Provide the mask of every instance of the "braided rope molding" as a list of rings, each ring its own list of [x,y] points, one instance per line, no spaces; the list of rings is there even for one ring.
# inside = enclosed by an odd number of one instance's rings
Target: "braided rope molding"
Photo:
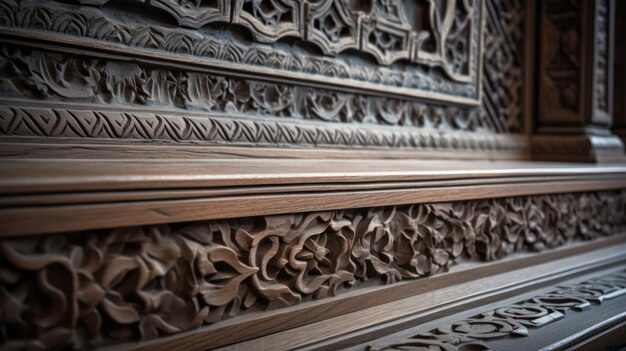
[[[473,350],[490,350],[486,342],[496,339],[515,337],[529,337],[529,328],[538,328],[565,317],[568,310],[583,310],[609,299],[615,298],[626,294],[626,270],[598,277],[578,283],[566,285],[561,285],[553,291],[524,300],[512,305],[481,313],[470,318],[452,322],[442,325],[427,332],[418,334],[409,338],[380,344],[374,343],[366,347],[366,351],[377,351],[419,349],[423,348],[434,351]]]
[[[539,251],[577,240],[587,240],[616,233],[626,228],[626,191],[561,194],[318,212],[125,228],[42,236],[9,238],[0,241],[0,337],[0,346],[12,349],[53,348],[84,348],[135,340],[144,340],[188,330],[246,313],[269,310],[335,295],[339,292],[356,288],[364,282],[389,284],[402,280],[424,277],[445,270],[460,259],[487,261],[496,260],[514,252]]]
[[[356,149],[362,148],[375,149],[412,149],[506,151],[521,151],[525,146],[524,140],[513,136],[463,132],[443,132],[430,129],[382,127],[375,128],[363,126],[314,123],[289,123],[285,120],[277,121],[266,119],[250,119],[236,118],[231,115],[222,117],[210,115],[188,115],[176,113],[126,112],[105,110],[99,111],[56,108],[21,107],[0,106],[0,135],[15,137],[76,138],[130,140],[155,140],[182,143],[200,143],[275,146],[287,145],[296,146],[320,146]]]

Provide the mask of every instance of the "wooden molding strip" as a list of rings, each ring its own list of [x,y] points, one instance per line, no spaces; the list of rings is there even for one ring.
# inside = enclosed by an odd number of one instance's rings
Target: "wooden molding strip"
[[[156,160],[5,160],[0,161],[0,221],[6,224],[0,227],[0,236],[41,234],[91,229],[302,212],[439,202],[573,192],[606,190],[626,188],[626,166],[621,164],[588,166],[515,162],[494,164],[487,162],[455,162],[312,160],[198,160],[194,161]]]
[[[262,158],[301,159],[340,159],[344,160],[367,159],[389,159],[418,160],[422,159],[459,160],[460,155],[458,150],[426,148],[422,149],[358,149],[319,147],[298,147],[282,148],[278,146],[259,145],[254,147],[213,145],[209,146],[174,143],[160,144],[134,140],[129,140],[122,143],[102,143],[100,139],[92,140],[83,138],[46,140],[40,138],[0,136],[0,157],[8,158],[37,159],[53,158],[58,159],[105,159],[113,157],[118,160],[127,159],[163,159],[165,154],[168,158],[179,160],[186,159],[244,159],[252,157]],[[508,135],[511,140],[520,145],[520,149],[508,150],[486,150],[471,152],[463,152],[461,159],[478,161],[493,160],[509,160],[526,161],[530,160],[530,154],[526,147],[526,139],[519,135]]]
[[[0,194],[101,190],[194,188],[211,187],[333,183],[346,184],[384,182],[483,179],[511,177],[594,176],[612,175],[624,178],[626,174],[626,164],[602,164],[586,165],[566,163],[458,161],[397,160],[279,159],[275,158],[251,159],[200,159],[196,160],[158,159],[100,159],[96,160],[82,159],[20,159],[2,158],[0,162]]]
[[[0,236],[31,235],[93,229],[202,220],[233,218],[274,214],[284,214],[311,211],[323,211],[375,206],[385,206],[454,201],[461,199],[487,199],[491,198],[587,191],[619,189],[626,188],[626,179],[610,179],[606,180],[594,180],[524,183],[446,187],[396,189],[346,192],[340,191],[317,193],[297,193],[223,196],[202,198],[143,201],[109,202],[89,204],[38,206],[0,209],[0,222],[6,223],[0,229]]]

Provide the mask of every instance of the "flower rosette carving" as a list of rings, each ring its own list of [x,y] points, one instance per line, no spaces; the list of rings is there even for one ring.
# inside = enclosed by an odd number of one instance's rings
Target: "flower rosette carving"
[[[553,196],[543,196],[541,205],[545,216],[545,227],[554,228],[557,236],[558,243],[566,242],[573,239],[577,233],[577,225],[578,211],[571,198],[564,195],[559,197]]]
[[[344,284],[354,284],[354,264],[349,260],[351,240],[354,235],[351,222],[331,212],[304,214],[268,217],[263,222],[263,228],[254,233],[253,227],[237,230],[237,241],[249,248],[249,264],[260,269],[252,278],[253,285],[258,292],[271,305],[289,305],[300,302],[304,296],[311,295],[316,298],[335,294],[337,288]]]
[[[475,215],[469,219],[470,225],[474,230],[475,236],[475,240],[468,242],[468,254],[472,257],[490,261],[495,260],[501,257],[505,254],[505,245],[501,233],[505,233],[505,228],[508,220],[506,211],[501,203],[484,200],[477,202],[474,206]]]

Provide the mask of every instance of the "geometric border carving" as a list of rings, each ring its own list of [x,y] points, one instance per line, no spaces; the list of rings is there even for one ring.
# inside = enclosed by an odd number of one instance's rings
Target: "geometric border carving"
[[[222,117],[168,112],[161,113],[107,110],[79,110],[75,109],[24,107],[9,102],[8,106],[0,107],[0,135],[15,137],[78,138],[84,141],[93,140],[114,139],[118,141],[131,140],[156,140],[183,143],[231,144],[281,146],[279,145],[333,147],[337,148],[398,149],[418,150],[423,149],[446,150],[519,151],[524,148],[523,141],[510,136],[481,133],[457,132],[433,133],[432,129],[422,130],[415,128],[377,128],[355,125],[319,123],[294,123],[287,120],[248,119],[231,115]]]

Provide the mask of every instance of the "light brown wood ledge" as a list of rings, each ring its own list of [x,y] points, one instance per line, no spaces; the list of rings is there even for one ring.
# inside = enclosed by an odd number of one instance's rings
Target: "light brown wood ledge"
[[[57,232],[139,225],[351,208],[451,201],[557,193],[606,190],[626,188],[626,164],[599,164],[591,165],[539,162],[512,162],[357,160],[246,159],[174,160],[129,160],[1,159],[0,168],[0,236],[53,233]]]

